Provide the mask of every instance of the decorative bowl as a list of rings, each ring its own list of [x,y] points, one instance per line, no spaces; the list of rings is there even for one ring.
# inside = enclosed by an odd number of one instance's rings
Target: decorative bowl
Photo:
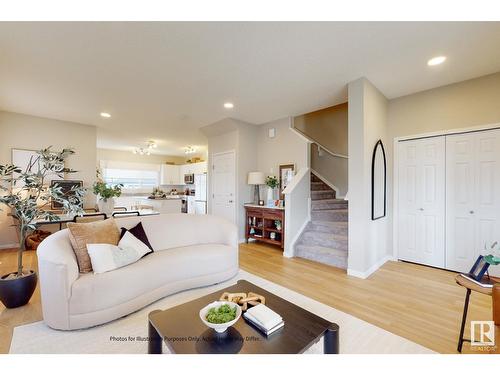
[[[230,327],[236,323],[241,316],[242,312],[241,307],[237,304],[233,302],[225,301],[216,301],[209,304],[200,310],[199,315],[204,324],[213,329],[218,333],[222,333],[226,331]],[[228,304],[232,308],[236,307],[236,318],[228,322],[219,324],[211,323],[207,321],[206,316],[211,308],[219,308],[220,306]]]

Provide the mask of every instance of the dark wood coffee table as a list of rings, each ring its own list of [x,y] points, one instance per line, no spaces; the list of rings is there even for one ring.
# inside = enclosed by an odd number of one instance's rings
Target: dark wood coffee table
[[[240,280],[234,285],[184,304],[165,310],[154,310],[149,315],[149,333],[148,354],[161,354],[163,340],[172,353],[189,354],[203,353],[210,354],[234,354],[238,353],[247,354],[294,354],[303,352],[324,336],[324,353],[331,354],[339,354],[339,328],[337,324],[332,323],[277,296],[245,280]],[[255,292],[262,295],[266,298],[266,305],[282,316],[286,325],[280,330],[267,337],[248,323],[242,317],[224,333],[220,334],[209,328],[202,322],[199,316],[199,311],[208,304],[219,299],[223,291],[234,292]]]

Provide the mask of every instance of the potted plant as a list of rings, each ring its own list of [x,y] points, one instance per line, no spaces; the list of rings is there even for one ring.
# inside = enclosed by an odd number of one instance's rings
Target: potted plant
[[[123,184],[112,185],[108,185],[102,178],[101,174],[98,169],[96,172],[96,181],[93,186],[93,191],[96,196],[97,194],[97,202],[98,210],[110,216],[114,212],[115,202],[114,197],[120,197]]]
[[[276,176],[267,176],[266,179],[265,183],[268,188],[267,195],[267,205],[270,206],[274,206],[274,203],[276,194],[276,189],[279,185],[279,182]]]
[[[19,242],[17,271],[4,275],[0,277],[0,299],[7,308],[19,307],[28,303],[35,289],[37,281],[37,276],[34,270],[23,270],[23,253],[26,248],[26,237],[38,228],[37,220],[51,221],[59,219],[58,215],[49,210],[51,202],[54,201],[62,205],[63,212],[79,214],[83,212],[82,203],[85,192],[84,188],[75,186],[66,194],[58,184],[49,187],[47,179],[56,176],[62,179],[68,174],[76,172],[65,167],[65,159],[75,152],[71,149],[64,149],[60,152],[52,151],[50,147],[37,152],[30,160],[24,171],[17,166],[10,164],[0,165],[0,202],[7,206],[11,210],[10,214],[14,219],[14,225],[18,233]]]

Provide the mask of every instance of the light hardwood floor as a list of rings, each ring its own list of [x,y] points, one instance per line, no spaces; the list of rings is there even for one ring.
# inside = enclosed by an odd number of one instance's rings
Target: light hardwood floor
[[[346,275],[345,271],[303,259],[297,258],[284,258],[281,251],[271,246],[252,243],[240,245],[240,265],[242,269],[300,293],[441,353],[455,353],[465,291],[454,283],[455,273],[402,262],[388,262],[366,280],[357,279]],[[15,309],[6,309],[0,304],[0,353],[8,353],[13,327],[42,320],[39,287],[28,305]],[[476,320],[491,320],[491,298],[472,292],[469,318]],[[0,275],[15,270],[16,254],[14,250],[0,250]],[[37,269],[36,253],[28,250],[25,254],[25,268]],[[464,352],[469,351],[467,342],[464,346]]]
[[[345,271],[300,258],[284,258],[281,251],[267,245],[251,243],[240,245],[240,265],[242,269],[288,288],[410,340],[440,353],[457,353],[456,349],[465,295],[465,289],[457,285],[454,280],[456,273],[403,262],[388,262],[368,278],[364,280],[346,275]],[[468,318],[475,320],[491,320],[491,297],[472,292]],[[469,352],[469,343],[464,343],[463,353]],[[467,326],[466,334],[468,338],[469,331]]]

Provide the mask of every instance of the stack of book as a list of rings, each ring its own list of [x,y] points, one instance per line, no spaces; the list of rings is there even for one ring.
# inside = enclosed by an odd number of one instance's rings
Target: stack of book
[[[263,304],[260,304],[255,306],[248,309],[243,315],[244,319],[267,336],[277,331],[284,326],[284,322],[281,316]]]

